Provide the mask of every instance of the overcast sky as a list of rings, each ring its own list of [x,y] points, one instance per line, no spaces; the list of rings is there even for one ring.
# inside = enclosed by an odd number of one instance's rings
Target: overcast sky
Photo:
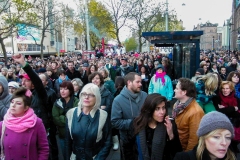
[[[199,23],[204,23],[208,21],[212,23],[218,23],[220,27],[221,26],[223,25],[224,21],[225,20],[230,18],[232,9],[232,0],[168,0],[169,4],[169,6],[172,10],[174,7],[177,12],[178,16],[178,17],[182,19],[183,21],[184,27],[188,30],[192,30],[194,25],[196,25]],[[162,0],[160,1],[166,2],[166,0]],[[185,6],[181,6],[184,2]]]
[[[195,26],[199,23],[204,23],[208,21],[212,23],[218,23],[219,26],[222,26],[225,20],[230,18],[232,9],[232,0],[168,0],[169,6],[169,10],[174,9],[176,10],[179,19],[183,20],[183,25],[186,29],[187,30],[193,30],[194,24]],[[126,27],[125,27],[120,30],[121,34],[121,41],[123,41],[128,37],[131,35],[130,30]],[[74,3],[70,3],[70,1],[79,1],[77,0],[69,0],[67,1],[63,1],[65,2],[70,6],[76,8],[76,4]],[[155,1],[161,1],[165,4],[166,0],[152,0]],[[100,1],[109,1],[107,0],[97,0]],[[182,5],[184,2],[185,6]]]

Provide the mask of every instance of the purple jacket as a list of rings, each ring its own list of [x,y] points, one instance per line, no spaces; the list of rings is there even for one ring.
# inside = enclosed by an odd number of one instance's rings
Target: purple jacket
[[[46,131],[43,124],[41,119],[39,117],[34,127],[27,130],[21,133],[18,133],[11,130],[7,128],[5,130],[4,137],[3,141],[4,147],[5,160],[13,160],[11,159],[18,160],[22,159],[29,160],[48,160],[49,151],[49,147],[47,137]],[[0,122],[0,137],[2,134],[2,122]]]

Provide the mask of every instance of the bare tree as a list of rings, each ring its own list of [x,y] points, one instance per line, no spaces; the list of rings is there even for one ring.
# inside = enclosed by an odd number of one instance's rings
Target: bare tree
[[[134,8],[131,12],[130,14],[130,18],[132,21],[129,26],[129,23],[128,26],[133,30],[136,35],[137,39],[138,37],[139,50],[141,53],[142,46],[146,41],[144,40],[143,42],[142,37],[142,32],[151,31],[152,31],[154,27],[157,23],[162,22],[163,7],[163,5],[161,2],[157,2],[149,0],[144,0],[146,1],[140,0],[134,0],[136,1],[132,1]]]
[[[133,1],[123,0],[110,0],[110,3],[108,2],[104,4],[108,6],[108,10],[111,14],[112,18],[114,22],[115,30],[118,43],[121,44],[120,38],[119,32],[120,34],[120,29],[125,26],[125,25],[131,14],[134,5],[135,4],[131,2]]]
[[[62,23],[61,23],[64,17],[63,11],[65,6],[61,3],[58,3],[57,0],[37,0],[35,4],[36,11],[40,26],[39,29],[41,32],[41,39],[40,43],[41,49],[41,58],[43,58],[43,51],[44,47],[43,43],[47,32],[51,33],[51,35],[55,36],[55,33],[59,33],[59,31],[56,31],[56,28],[59,28],[58,25],[62,25]]]
[[[4,38],[5,39],[11,36],[19,30],[17,26],[19,24],[29,24],[34,25],[35,20],[36,18],[36,14],[32,12],[33,6],[33,5],[30,1],[24,0],[1,0],[0,3],[0,43],[3,53],[5,60],[6,63],[7,61],[7,57],[6,50],[4,42]]]

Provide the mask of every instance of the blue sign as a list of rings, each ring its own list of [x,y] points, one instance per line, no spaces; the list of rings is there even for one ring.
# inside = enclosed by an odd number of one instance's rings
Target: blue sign
[[[18,24],[17,26],[18,30],[17,34],[18,33],[17,39],[22,41],[27,40],[36,41],[40,41],[40,30],[37,28],[33,26],[31,26],[24,24]]]

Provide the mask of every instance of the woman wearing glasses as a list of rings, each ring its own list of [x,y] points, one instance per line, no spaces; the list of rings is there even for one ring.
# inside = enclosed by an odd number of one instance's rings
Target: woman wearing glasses
[[[110,130],[111,132],[110,123],[108,117],[108,113],[105,111],[100,109],[101,99],[99,87],[93,83],[89,83],[83,88],[80,94],[80,100],[78,104],[78,107],[70,109],[66,114],[67,120],[65,144],[65,159],[70,159],[83,160],[81,159],[90,160],[101,160],[106,159],[108,155],[111,148],[111,137]]]

